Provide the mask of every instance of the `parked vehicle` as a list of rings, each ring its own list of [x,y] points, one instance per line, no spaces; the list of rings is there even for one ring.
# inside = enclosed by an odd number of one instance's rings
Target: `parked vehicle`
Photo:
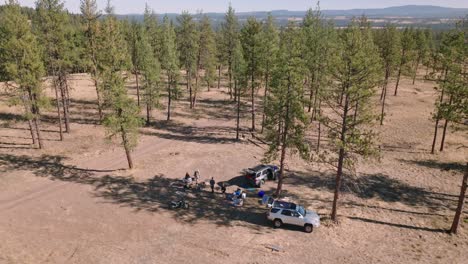
[[[268,201],[267,205],[271,208],[267,214],[267,219],[273,222],[273,227],[278,228],[285,224],[299,226],[303,227],[305,232],[310,233],[312,232],[314,227],[320,227],[320,218],[316,212],[309,210],[303,209],[305,208],[294,203],[287,202],[278,200],[273,200],[269,197],[265,199],[269,200]]]
[[[171,201],[170,205],[168,206],[172,209],[175,209],[180,208],[189,209],[189,204],[184,198],[186,194],[181,192],[176,192],[177,196],[181,197],[180,200],[175,201]]]
[[[260,165],[253,168],[249,168],[244,171],[246,177],[249,182],[255,186],[260,188],[267,180],[276,180],[279,172],[279,168],[277,166],[271,165]]]
[[[189,209],[189,203],[184,200],[186,199],[182,199],[178,201],[171,201],[170,206],[171,209],[175,209],[180,208]]]

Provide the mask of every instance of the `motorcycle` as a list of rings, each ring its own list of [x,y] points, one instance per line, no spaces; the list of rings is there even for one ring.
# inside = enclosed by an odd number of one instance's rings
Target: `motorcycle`
[[[176,192],[177,197],[178,197],[181,199],[176,201],[171,201],[170,205],[168,206],[172,209],[182,208],[187,209],[189,208],[189,203],[185,200],[185,196],[186,194],[182,192]]]
[[[189,209],[189,203],[187,202],[183,199],[178,201],[173,201],[170,203],[170,207],[171,209],[175,209],[180,208]]]

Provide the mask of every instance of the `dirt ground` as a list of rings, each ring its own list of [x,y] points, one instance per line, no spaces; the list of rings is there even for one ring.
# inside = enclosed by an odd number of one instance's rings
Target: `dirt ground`
[[[21,120],[21,108],[7,107],[7,96],[1,93],[0,103],[0,263],[333,263],[465,263],[468,258],[468,225],[466,209],[458,237],[445,233],[450,226],[456,205],[464,166],[468,156],[468,137],[466,131],[449,132],[445,151],[432,156],[429,152],[434,125],[430,118],[435,96],[432,83],[420,80],[413,86],[407,78],[403,80],[398,96],[389,95],[387,119],[383,127],[379,127],[382,155],[380,160],[363,161],[358,165],[356,178],[346,180],[339,209],[340,223],[333,226],[329,222],[334,185],[334,171],[324,164],[304,162],[293,156],[287,158],[288,177],[285,182],[285,196],[317,211],[322,216],[322,226],[308,234],[297,228],[274,229],[265,218],[266,210],[260,206],[253,190],[248,189],[248,198],[243,208],[235,208],[226,203],[220,193],[212,194],[207,190],[189,192],[187,199],[192,207],[188,210],[169,210],[167,204],[176,197],[177,180],[198,168],[204,181],[214,177],[217,182],[226,181],[230,183],[229,192],[243,184],[241,170],[260,164],[266,147],[247,132],[250,122],[247,102],[244,110],[242,141],[235,142],[235,104],[231,103],[225,89],[203,91],[196,109],[191,112],[185,99],[176,102],[172,122],[166,122],[164,108],[154,111],[155,120],[151,127],[141,129],[140,142],[133,155],[136,168],[128,171],[122,147],[105,140],[105,131],[99,124],[95,103],[95,90],[87,75],[71,75],[71,133],[60,143],[54,108],[46,112],[42,125],[45,150],[32,149],[27,123]],[[275,188],[275,182],[268,182],[263,188],[269,193]],[[135,95],[135,81],[128,81],[130,92]],[[310,140],[314,139],[316,131],[311,127]],[[281,248],[279,252],[268,249],[272,245]]]

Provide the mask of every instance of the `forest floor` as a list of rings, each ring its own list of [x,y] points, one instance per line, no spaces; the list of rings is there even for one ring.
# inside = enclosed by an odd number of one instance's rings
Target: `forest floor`
[[[329,219],[333,196],[335,171],[331,167],[315,162],[307,163],[294,156],[288,156],[284,195],[321,214],[322,225],[311,234],[304,233],[300,228],[273,229],[265,217],[266,209],[259,205],[252,189],[243,208],[235,208],[226,203],[220,193],[211,194],[207,189],[189,194],[190,210],[169,210],[167,204],[176,197],[174,184],[187,173],[199,169],[204,182],[214,177],[217,182],[229,181],[228,193],[243,184],[241,170],[259,164],[267,147],[249,134],[250,120],[249,105],[245,103],[242,118],[242,141],[235,141],[235,108],[224,88],[201,92],[196,110],[190,110],[186,99],[176,102],[172,121],[166,122],[165,109],[155,109],[152,127],[142,128],[139,144],[133,155],[136,168],[128,171],[123,148],[105,140],[105,130],[99,123],[95,103],[95,90],[88,75],[71,75],[71,132],[60,142],[54,108],[45,113],[42,128],[45,147],[42,151],[32,148],[27,123],[21,120],[21,108],[8,107],[6,94],[0,95],[0,263],[343,263],[464,263],[468,257],[468,229],[467,208],[457,237],[447,234],[457,202],[465,162],[468,156],[468,137],[466,131],[448,132],[445,152],[434,155],[430,154],[434,122],[430,118],[435,98],[434,83],[418,80],[415,86],[404,78],[397,98],[389,93],[386,123],[379,129],[382,154],[380,160],[361,161],[357,167],[357,176],[346,179],[339,207],[339,224],[331,225]],[[275,187],[275,182],[268,182],[263,189],[270,193]],[[312,125],[308,136],[313,141],[317,133]],[[131,94],[135,94],[134,81],[128,83]],[[270,246],[280,247],[280,252],[270,250]],[[261,124],[259,114],[257,125]]]

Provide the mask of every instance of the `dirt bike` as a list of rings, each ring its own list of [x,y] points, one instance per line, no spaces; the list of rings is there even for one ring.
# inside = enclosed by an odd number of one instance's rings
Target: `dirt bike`
[[[190,206],[188,202],[184,200],[186,199],[184,198],[185,194],[181,192],[176,192],[177,195],[181,197],[180,200],[176,201],[172,201],[170,205],[169,204],[169,208],[174,209],[180,208],[189,209]]]
[[[170,203],[170,207],[171,209],[175,209],[180,208],[189,209],[189,203],[184,200],[186,199],[182,199],[178,201],[173,201]]]

